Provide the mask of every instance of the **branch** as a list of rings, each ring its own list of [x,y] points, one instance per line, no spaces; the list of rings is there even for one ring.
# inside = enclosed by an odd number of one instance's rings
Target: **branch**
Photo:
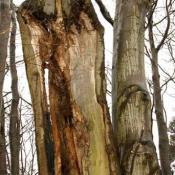
[[[165,30],[164,35],[162,39],[156,49],[158,52],[164,43],[168,35],[168,34],[170,27],[170,16],[168,8],[171,3],[171,0],[170,1],[169,6],[167,1],[169,0],[166,0],[166,5],[167,19],[167,25]]]
[[[98,5],[103,16],[113,27],[113,22],[114,22],[109,13],[104,5],[101,0],[95,0],[95,1]]]
[[[145,27],[145,31],[147,29],[150,24],[151,21],[152,23],[153,14],[157,6],[158,0],[155,0],[152,5],[152,6],[149,11],[147,16],[148,22],[148,23]]]

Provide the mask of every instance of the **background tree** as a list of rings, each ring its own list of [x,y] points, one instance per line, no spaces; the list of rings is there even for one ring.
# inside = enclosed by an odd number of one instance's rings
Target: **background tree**
[[[15,11],[15,7],[12,1],[11,2],[11,8],[12,12],[11,17],[12,26],[10,40],[10,68],[12,80],[11,88],[12,90],[12,100],[11,104],[10,123],[9,135],[10,143],[11,162],[11,173],[12,175],[16,175],[19,174],[19,160],[20,142],[20,130],[19,111],[18,113],[19,107],[18,105],[19,103],[18,81],[18,78],[16,66],[16,57],[15,52],[16,46],[15,48],[16,42],[16,29],[17,31],[16,22]]]
[[[170,162],[169,157],[170,153],[169,146],[169,142],[167,130],[167,120],[165,116],[163,100],[163,94],[165,87],[169,82],[173,80],[173,76],[169,76],[169,71],[164,70],[161,66],[160,54],[161,50],[166,50],[165,46],[173,39],[174,30],[172,26],[174,26],[173,21],[174,1],[170,0],[166,0],[164,6],[163,2],[156,0],[153,4],[149,11],[148,16],[148,25],[147,23],[148,31],[148,39],[146,43],[149,42],[150,46],[145,46],[147,54],[151,62],[152,70],[153,95],[154,105],[156,118],[158,127],[159,139],[159,153],[162,172],[162,174],[167,175],[171,174]],[[162,83],[161,84],[162,75],[160,75],[160,71],[164,71],[162,72],[166,74],[166,77],[168,74],[168,79]],[[162,15],[165,10],[165,14],[164,16],[160,18],[160,14],[161,12]],[[162,29],[162,23],[165,27],[166,26],[163,32]],[[162,9],[160,13],[159,11],[160,6]],[[166,59],[168,61],[169,57],[168,55]]]
[[[170,151],[169,158],[172,163],[175,159],[175,120],[174,120],[170,122],[169,126],[170,140],[170,146],[169,144]],[[171,169],[175,170],[175,165],[171,165],[174,167]]]

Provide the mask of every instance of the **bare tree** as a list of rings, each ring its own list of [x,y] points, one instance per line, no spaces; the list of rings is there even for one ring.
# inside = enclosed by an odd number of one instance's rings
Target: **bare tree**
[[[117,165],[115,150],[112,137],[112,129],[105,97],[105,93],[103,49],[103,29],[98,20],[90,0],[82,1],[73,0],[71,1],[66,0],[48,1],[41,1],[28,1],[24,2],[19,11],[18,17],[22,36],[24,55],[32,99],[33,107],[35,115],[36,133],[37,147],[39,167],[39,173],[47,175],[52,173],[59,174],[106,174],[119,174],[119,169]],[[49,105],[47,102],[45,87],[44,76],[45,69],[49,70]],[[50,129],[52,129],[53,140],[54,144],[54,159],[53,157],[52,142],[47,138],[52,138]],[[51,119],[51,125],[49,124]]]
[[[5,141],[4,134],[5,130],[4,125],[4,116],[3,101],[3,97],[2,93],[4,80],[5,72],[5,66],[7,55],[7,47],[9,34],[10,26],[10,5],[9,1],[4,0],[0,0],[0,174],[5,175],[7,174],[6,167]],[[4,20],[5,19],[7,20]]]
[[[167,40],[169,40],[169,37],[172,32],[171,27],[171,16],[173,13],[173,5],[174,1],[170,0],[166,0],[165,3],[165,9],[166,13],[165,17],[164,17],[157,22],[154,22],[154,13],[157,9],[158,0],[157,0],[153,3],[152,7],[149,12],[148,17],[148,23],[147,28],[148,26],[149,39],[148,41],[150,45],[150,51],[147,47],[147,55],[150,59],[151,60],[152,72],[152,77],[154,101],[155,112],[158,126],[159,140],[159,148],[160,160],[162,172],[163,175],[171,175],[170,161],[169,158],[170,153],[169,152],[169,141],[168,137],[167,128],[166,118],[164,114],[164,108],[162,96],[162,89],[168,82],[172,80],[172,76],[170,76],[167,72],[163,70],[159,64],[160,62],[158,54],[159,54],[161,48],[165,45]],[[160,74],[159,69],[160,69],[168,75],[168,80],[162,85],[161,86],[160,79]],[[160,23],[164,23],[167,22],[164,32],[162,32],[159,28]],[[156,29],[159,34],[155,33],[155,27]]]
[[[12,13],[11,15],[12,27],[10,39],[10,68],[12,80],[11,88],[12,90],[12,100],[11,104],[10,121],[9,135],[10,143],[11,162],[11,173],[12,175],[16,175],[19,174],[19,160],[20,142],[20,128],[18,108],[19,101],[18,82],[18,78],[15,59],[15,53],[16,31],[16,22],[15,11],[15,7],[12,1],[11,0],[11,5]]]

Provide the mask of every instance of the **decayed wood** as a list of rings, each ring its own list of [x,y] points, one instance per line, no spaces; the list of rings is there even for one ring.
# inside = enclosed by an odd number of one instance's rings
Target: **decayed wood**
[[[120,154],[120,164],[124,174],[131,175],[131,174],[138,175],[160,174],[155,148],[152,137],[152,128],[150,98],[146,86],[144,66],[144,23],[147,10],[150,1],[143,1],[135,0],[127,1],[119,0],[117,3],[117,8],[114,26],[114,48],[113,71],[113,88],[112,92],[113,96],[113,118],[115,134]]]
[[[58,175],[63,174],[75,175],[98,174],[106,175],[119,174],[119,169],[117,165],[115,148],[112,142],[112,130],[105,98],[104,65],[104,59],[103,29],[98,20],[94,10],[90,1],[65,1],[57,0],[55,3],[55,14],[49,15],[42,11],[38,17],[37,11],[32,11],[30,5],[23,4],[19,12],[19,20],[22,36],[24,54],[29,84],[30,86],[36,121],[36,132],[44,132],[42,123],[43,117],[42,109],[44,89],[43,78],[42,74],[45,68],[49,70],[49,96],[50,116],[54,147],[54,174]],[[40,154],[45,151],[40,149],[41,144],[44,148],[43,134],[38,136],[37,145]],[[43,165],[40,161],[44,161],[39,155],[39,165],[41,174]],[[45,158],[45,164],[47,163]]]
[[[22,40],[24,56],[24,60],[26,65],[26,69],[28,81],[32,99],[32,103],[35,117],[36,139],[37,147],[38,163],[39,171],[41,175],[47,175],[52,174],[53,168],[53,157],[52,157],[49,162],[49,158],[52,153],[52,144],[50,130],[47,131],[47,127],[49,130],[50,120],[50,115],[48,111],[48,107],[47,102],[45,89],[44,84],[44,74],[43,69],[42,62],[40,59],[40,38],[45,37],[47,38],[47,33],[44,33],[35,22],[31,20],[30,15],[29,15],[24,11],[22,11],[22,15],[18,15],[18,19],[20,26]],[[26,17],[27,22],[30,22],[30,25],[25,23],[26,21],[23,21],[22,16],[23,18],[23,13],[26,13]],[[49,150],[46,149],[49,148]]]

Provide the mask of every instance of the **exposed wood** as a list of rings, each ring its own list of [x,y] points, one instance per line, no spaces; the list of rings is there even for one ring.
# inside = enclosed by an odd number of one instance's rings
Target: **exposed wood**
[[[53,174],[53,156],[49,161],[49,157],[53,155],[52,144],[52,140],[49,128],[50,124],[50,117],[49,115],[45,89],[44,84],[44,74],[43,69],[42,62],[39,57],[40,45],[40,40],[43,36],[47,37],[47,34],[40,30],[38,25],[33,21],[32,21],[30,16],[26,11],[22,11],[22,14],[18,15],[18,20],[20,25],[21,35],[23,44],[24,60],[26,65],[27,79],[28,77],[30,92],[31,92],[32,102],[35,118],[36,138],[37,148],[38,162],[39,171],[41,175],[48,175]],[[27,22],[31,22],[30,25],[26,24],[24,20],[22,18],[25,13]],[[48,153],[47,151],[48,147],[50,152]]]
[[[26,67],[28,72],[37,68],[37,75],[39,84],[43,84],[43,79],[40,75],[42,71],[41,66],[49,70],[49,92],[51,123],[54,146],[54,173],[57,175],[65,174],[63,175],[95,175],[99,174],[106,175],[119,175],[119,169],[117,162],[116,152],[113,144],[112,131],[105,96],[104,67],[104,54],[103,29],[98,20],[92,5],[90,1],[61,1],[57,0],[55,5],[56,9],[56,13],[52,16],[45,14],[39,17],[28,8],[23,5],[19,12],[19,19],[21,29],[25,59],[31,58],[37,66],[29,64],[29,59],[26,63]],[[32,97],[36,103],[33,102],[35,115],[41,105],[36,99],[43,96],[42,91],[37,92],[37,96],[33,89]],[[36,88],[36,83],[28,76],[30,89]],[[42,119],[42,112],[37,117]],[[23,31],[29,31],[29,34]],[[26,42],[30,45],[24,45]],[[37,126],[38,121],[35,121]],[[41,143],[37,142],[38,146]]]

